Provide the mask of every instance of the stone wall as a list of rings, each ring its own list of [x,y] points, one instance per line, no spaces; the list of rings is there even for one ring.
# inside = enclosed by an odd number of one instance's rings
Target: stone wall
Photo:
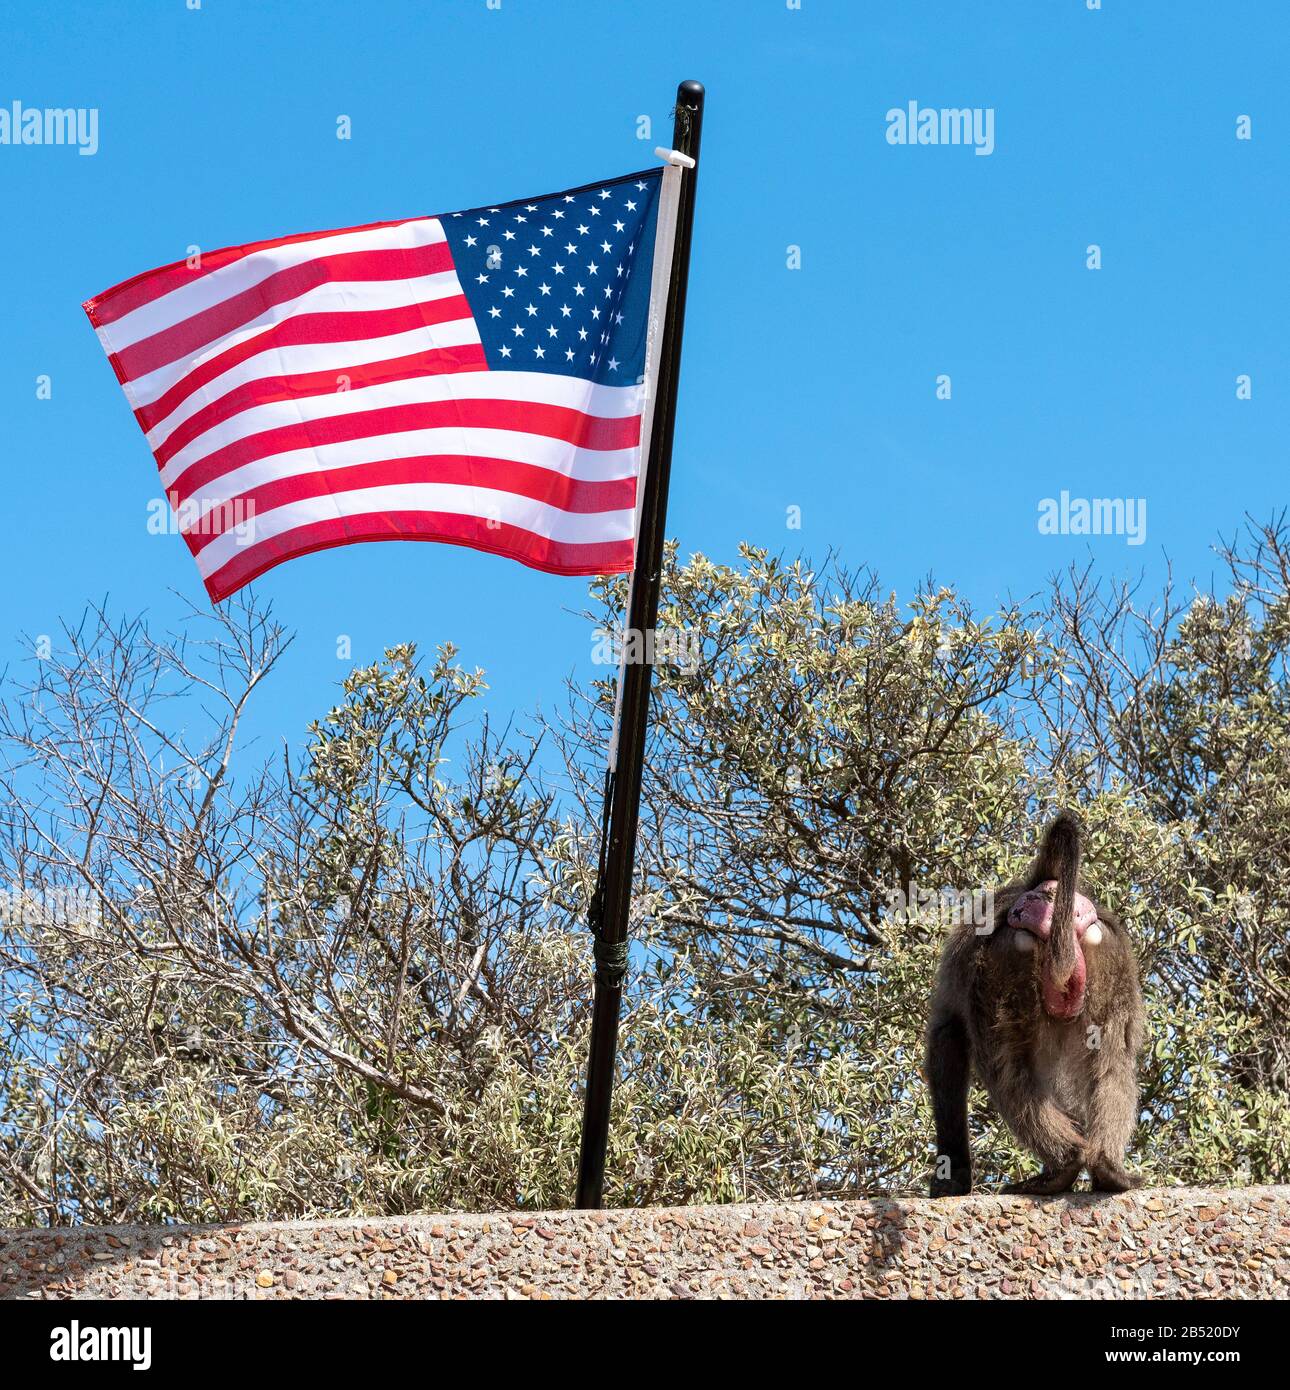
[[[791,1297],[903,1298],[1286,1297],[1290,1294],[1290,1186],[1236,1190],[1158,1189],[1117,1197],[1077,1195],[1054,1199],[984,1196],[938,1201],[901,1199],[575,1213],[427,1216],[201,1227],[131,1227],[0,1232],[0,1297],[395,1298]]]

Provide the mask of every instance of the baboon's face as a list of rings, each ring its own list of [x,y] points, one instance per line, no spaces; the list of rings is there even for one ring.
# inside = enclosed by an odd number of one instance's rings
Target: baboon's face
[[[1071,974],[1064,987],[1060,987],[1049,975],[1046,958],[1041,965],[1041,991],[1045,1012],[1058,1021],[1069,1021],[1078,1016],[1084,1006],[1087,981],[1086,947],[1094,947],[1102,941],[1102,930],[1096,906],[1084,894],[1076,893],[1074,900],[1075,963]],[[1048,880],[1021,894],[1007,911],[1006,923],[1012,934],[1014,948],[1029,953],[1051,938],[1056,881]]]

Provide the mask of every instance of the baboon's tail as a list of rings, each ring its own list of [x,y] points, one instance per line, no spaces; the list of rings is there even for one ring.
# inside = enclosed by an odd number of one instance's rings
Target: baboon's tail
[[[1041,880],[1056,880],[1051,932],[1048,942],[1048,971],[1053,985],[1059,991],[1065,989],[1076,967],[1077,951],[1074,917],[1074,902],[1077,891],[1082,857],[1082,835],[1080,823],[1074,813],[1064,810],[1057,815],[1048,828],[1040,854],[1042,869]]]

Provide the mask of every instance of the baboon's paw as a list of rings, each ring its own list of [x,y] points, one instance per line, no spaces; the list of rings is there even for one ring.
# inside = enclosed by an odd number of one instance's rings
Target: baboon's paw
[[[1054,1170],[1045,1170],[1031,1178],[1006,1186],[1003,1190],[1007,1195],[1056,1195],[1070,1190],[1079,1176],[1080,1166],[1075,1166]]]
[[[1142,1180],[1140,1176],[1130,1173],[1120,1165],[1113,1163],[1104,1163],[1090,1167],[1091,1190],[1095,1192],[1120,1193],[1128,1191],[1141,1185]]]
[[[968,1195],[971,1190],[971,1170],[954,1169],[949,1177],[944,1178],[935,1176],[930,1180],[929,1195],[933,1198]]]

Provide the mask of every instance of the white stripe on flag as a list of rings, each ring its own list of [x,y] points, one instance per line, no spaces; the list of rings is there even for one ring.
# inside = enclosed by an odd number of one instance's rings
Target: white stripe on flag
[[[633,510],[584,514],[570,513],[529,498],[485,488],[458,485],[421,483],[376,487],[297,501],[265,513],[258,513],[248,524],[255,544],[317,521],[389,511],[442,512],[500,522],[564,544],[593,543],[630,538],[634,519]],[[212,540],[197,556],[198,570],[205,579],[247,547],[233,529]]]

